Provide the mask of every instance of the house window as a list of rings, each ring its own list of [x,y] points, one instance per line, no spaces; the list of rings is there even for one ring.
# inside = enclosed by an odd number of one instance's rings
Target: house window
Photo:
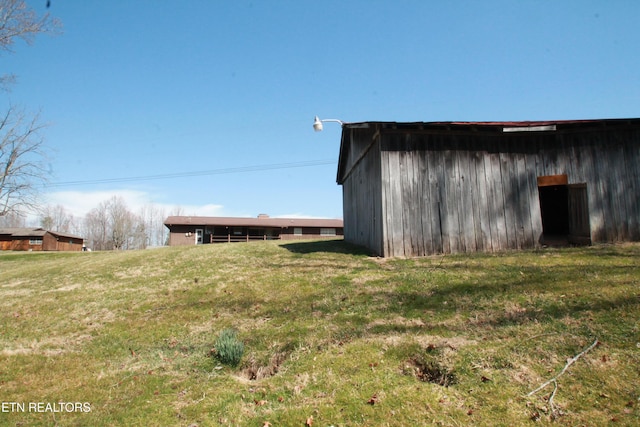
[[[294,235],[297,236],[302,236],[303,234],[302,227],[294,227]]]
[[[42,245],[42,238],[30,238],[29,243],[31,245]]]
[[[336,229],[334,228],[321,228],[320,232],[321,236],[335,236],[336,234]]]

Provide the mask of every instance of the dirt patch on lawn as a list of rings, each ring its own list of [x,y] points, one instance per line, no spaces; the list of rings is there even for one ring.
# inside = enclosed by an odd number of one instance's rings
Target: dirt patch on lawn
[[[249,360],[249,366],[243,369],[240,373],[241,378],[251,381],[255,381],[274,376],[279,372],[281,366],[286,360],[288,358],[288,354],[280,351],[272,356],[267,364],[261,364],[253,360]]]

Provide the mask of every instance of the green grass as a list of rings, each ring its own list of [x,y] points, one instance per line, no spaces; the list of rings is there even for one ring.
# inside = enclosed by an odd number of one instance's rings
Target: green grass
[[[302,426],[313,416],[313,426],[502,425],[554,424],[567,425],[640,425],[640,245],[634,244],[548,250],[384,260],[371,257],[341,241],[234,243],[128,252],[60,253],[0,253],[0,402],[4,402],[0,425],[121,426],[236,426]],[[237,368],[219,363],[213,348],[217,336],[228,327],[238,332],[245,354]],[[29,403],[55,404],[59,402],[89,403],[91,412],[29,412]],[[585,350],[596,338],[601,344],[583,355],[558,378],[552,406],[548,401],[553,385],[529,397],[528,393],[561,372],[568,359]],[[25,411],[10,411],[11,402],[25,404]]]

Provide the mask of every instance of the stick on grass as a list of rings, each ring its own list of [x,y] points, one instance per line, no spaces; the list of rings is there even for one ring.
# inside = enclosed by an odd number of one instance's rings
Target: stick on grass
[[[567,361],[567,363],[559,374],[547,381],[537,388],[526,395],[531,396],[544,388],[548,385],[555,382],[559,377],[565,373],[567,369],[581,357],[588,352],[594,348],[598,343],[598,339],[596,339],[591,345],[580,353],[575,356]]]

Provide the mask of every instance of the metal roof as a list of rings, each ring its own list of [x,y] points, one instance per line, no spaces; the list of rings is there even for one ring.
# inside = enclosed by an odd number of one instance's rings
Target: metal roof
[[[274,218],[262,216],[256,218],[246,217],[216,217],[194,216],[169,216],[164,223],[168,227],[174,225],[213,226],[240,227],[283,228],[296,227],[343,228],[343,219],[309,218]]]
[[[396,127],[411,128],[438,127],[442,128],[467,127],[531,127],[550,126],[554,125],[562,127],[580,127],[596,125],[600,126],[615,125],[640,125],[640,118],[615,118],[611,119],[590,119],[568,120],[550,120],[528,121],[458,121],[406,122],[384,121],[371,121],[344,123],[343,127],[348,129],[353,128],[366,128],[370,126],[377,125],[389,128]]]

